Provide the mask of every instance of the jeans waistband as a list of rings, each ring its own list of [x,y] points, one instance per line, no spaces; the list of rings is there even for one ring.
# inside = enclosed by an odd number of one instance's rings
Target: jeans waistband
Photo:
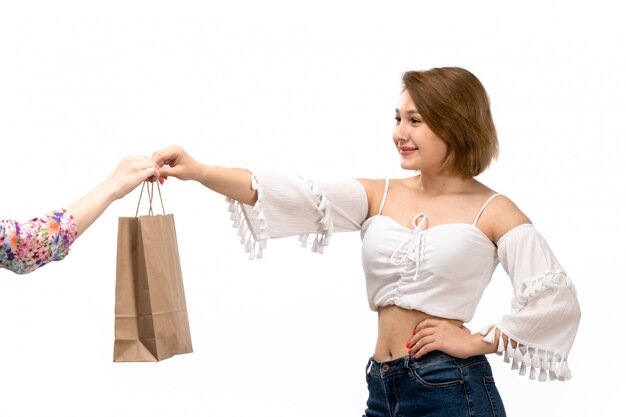
[[[414,359],[410,354],[403,357],[387,361],[378,361],[373,357],[370,358],[366,367],[366,374],[372,373],[380,376],[389,375],[405,371],[411,368],[416,369],[431,364],[447,360],[453,360],[458,366],[462,368],[483,360],[487,360],[484,355],[475,356],[465,359],[458,359],[439,351],[432,351],[418,359]]]

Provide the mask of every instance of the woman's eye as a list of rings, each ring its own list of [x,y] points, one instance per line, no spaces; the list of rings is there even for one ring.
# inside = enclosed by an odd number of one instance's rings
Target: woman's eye
[[[411,118],[411,123],[414,124],[420,123],[421,121],[421,120],[413,118],[412,120]]]
[[[395,119],[396,123],[400,123],[401,122],[401,118],[399,116],[395,116]]]

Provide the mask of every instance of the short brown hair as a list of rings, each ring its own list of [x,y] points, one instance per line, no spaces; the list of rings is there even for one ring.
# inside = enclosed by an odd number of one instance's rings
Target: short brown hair
[[[465,69],[456,67],[444,67],[421,71],[410,71],[403,74],[403,86],[417,107],[418,111],[432,131],[448,145],[448,155],[443,166],[455,174],[473,177],[484,171],[498,154],[499,149],[496,131],[490,109],[490,101],[486,91],[477,77]]]

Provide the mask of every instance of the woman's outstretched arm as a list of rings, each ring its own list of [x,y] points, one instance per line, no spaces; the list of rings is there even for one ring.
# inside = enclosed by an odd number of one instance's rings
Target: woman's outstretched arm
[[[133,190],[144,181],[150,178],[155,179],[159,177],[159,172],[156,164],[150,159],[144,156],[129,156],[123,158],[108,178],[99,184],[68,207],[66,208],[73,216],[75,220],[77,228],[77,236],[80,236],[108,207],[112,202],[123,197]]]
[[[310,246],[312,251],[321,253],[328,244],[329,238],[333,233],[359,230],[368,213],[368,199],[363,185],[355,179],[347,179],[336,181],[319,183],[311,179],[296,175],[261,169],[252,172],[244,169],[210,166],[199,163],[192,158],[178,145],[155,152],[152,158],[160,168],[160,176],[173,176],[183,180],[195,180],[210,189],[227,197],[231,219],[250,259],[261,258],[268,239],[298,236],[302,246]]]
[[[0,267],[19,274],[25,274],[33,271],[52,261],[62,260],[69,252],[69,248],[76,238],[82,234],[106,209],[114,201],[124,196],[148,178],[158,178],[159,174],[156,163],[144,156],[124,157],[111,175],[71,205],[21,223],[14,220],[0,220]]]
[[[257,199],[257,192],[251,186],[251,173],[245,169],[235,168],[228,168],[206,165],[196,161],[183,149],[179,145],[174,145],[158,151],[153,154],[152,159],[159,167],[161,176],[172,176],[182,180],[194,180],[214,191],[232,199],[248,205],[254,205]]]

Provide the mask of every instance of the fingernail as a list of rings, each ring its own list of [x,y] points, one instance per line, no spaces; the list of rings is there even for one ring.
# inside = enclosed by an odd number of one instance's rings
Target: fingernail
[[[158,181],[162,186],[164,182],[164,178],[163,177],[159,177],[158,180]]]
[[[409,354],[413,353],[412,352],[409,348],[408,353]]]
[[[416,334],[416,330],[414,328],[413,333],[414,336]]]
[[[412,347],[410,346],[410,342],[411,341],[407,342],[406,347],[408,348]]]

